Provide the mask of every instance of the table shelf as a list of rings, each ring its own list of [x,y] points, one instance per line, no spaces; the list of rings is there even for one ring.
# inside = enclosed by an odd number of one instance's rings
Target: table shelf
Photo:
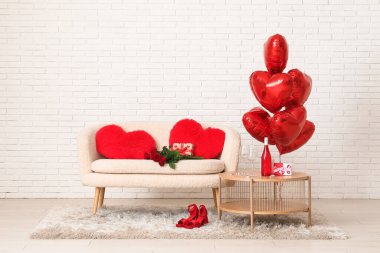
[[[254,214],[285,214],[295,212],[308,212],[308,207],[304,200],[275,200],[277,201],[269,200],[253,200],[253,210]],[[250,201],[248,200],[237,200],[233,201],[221,203],[220,208],[223,211],[245,214],[251,214]]]

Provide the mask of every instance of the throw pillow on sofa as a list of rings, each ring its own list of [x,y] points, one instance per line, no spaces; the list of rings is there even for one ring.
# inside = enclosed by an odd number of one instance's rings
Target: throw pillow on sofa
[[[96,134],[96,147],[98,152],[107,158],[116,159],[144,159],[144,154],[148,152],[153,149],[156,149],[156,145],[155,141],[152,136],[145,131],[141,130],[127,132],[119,126],[115,125],[107,125],[98,130]]]
[[[177,122],[173,127],[170,133],[169,142],[170,147],[175,143],[192,143],[194,146],[193,155],[202,157],[205,159],[211,159],[216,158],[222,153],[225,139],[225,132],[219,129],[209,127],[205,129],[196,121],[191,119],[184,119]]]

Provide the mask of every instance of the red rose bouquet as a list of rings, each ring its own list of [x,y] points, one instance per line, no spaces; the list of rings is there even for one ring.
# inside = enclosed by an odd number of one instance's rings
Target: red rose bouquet
[[[155,162],[159,163],[160,166],[164,166],[166,162],[167,163],[169,164],[170,168],[175,169],[175,165],[178,161],[188,159],[203,159],[202,157],[189,155],[183,155],[177,150],[172,150],[164,145],[163,150],[159,151],[153,148],[149,153],[145,153],[144,159],[148,159],[152,160]]]

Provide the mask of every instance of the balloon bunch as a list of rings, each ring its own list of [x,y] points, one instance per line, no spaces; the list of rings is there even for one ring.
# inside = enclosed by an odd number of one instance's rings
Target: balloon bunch
[[[286,73],[282,73],[286,66],[288,58],[288,49],[286,39],[281,35],[277,34],[268,38],[264,46],[264,55],[266,67],[268,71],[256,71],[251,74],[249,82],[252,91],[257,100],[262,106],[273,114],[272,118],[269,113],[260,107],[256,107],[244,114],[242,120],[245,127],[249,134],[257,140],[263,142],[265,137],[269,137],[269,144],[276,145],[281,154],[289,153],[303,146],[312,136],[315,130],[315,125],[310,121],[306,120],[307,114],[304,104],[310,95],[312,83],[311,77],[297,69],[293,69]]]

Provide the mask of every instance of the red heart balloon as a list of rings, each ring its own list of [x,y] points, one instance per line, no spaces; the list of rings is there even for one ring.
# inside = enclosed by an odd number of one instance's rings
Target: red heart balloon
[[[125,132],[122,128],[116,125],[110,125],[100,128],[96,134],[96,143],[97,151],[101,154],[107,158],[118,159],[144,159],[145,153],[149,153],[151,150],[156,148],[156,143],[152,136],[146,132],[141,130],[129,132]]]
[[[282,73],[272,75],[265,71],[256,71],[251,74],[250,79],[250,86],[252,91],[256,98],[262,106],[273,113],[277,112],[279,110],[289,102],[290,97],[292,93],[292,82],[290,77],[288,74]]]
[[[315,129],[315,126],[313,122],[307,121],[306,122],[301,132],[297,138],[291,143],[289,145],[285,146],[278,144],[276,145],[281,155],[284,154],[289,153],[296,150],[301,147],[305,144],[307,143],[314,133]]]
[[[305,123],[306,119],[306,110],[302,105],[297,107],[292,107],[287,109],[283,111],[277,112],[272,118],[270,122],[270,127],[272,136],[276,144],[284,145],[288,145],[297,138],[301,131]]]
[[[275,144],[275,143],[272,138],[270,132],[269,121],[270,123],[270,117],[269,113],[268,113],[259,107],[256,107],[245,113],[242,118],[243,124],[249,134],[257,140],[261,142],[264,142],[264,137],[268,137],[270,145],[271,144]]]
[[[170,146],[174,143],[192,143],[194,146],[194,150],[193,152],[194,156],[198,156],[202,157],[206,159],[211,159],[215,158],[219,156],[223,150],[225,138],[225,132],[219,129],[214,128],[210,128],[203,129],[199,123],[194,120],[188,119],[184,119],[177,122],[173,127],[170,133],[169,142]]]
[[[272,36],[268,38],[268,39],[264,45],[264,54],[265,62],[267,69],[271,74],[280,73],[285,69],[287,63],[288,57],[288,48],[286,40],[283,36],[279,34],[276,34]]]
[[[292,79],[293,87],[291,98],[288,104],[289,105],[303,105],[306,101],[310,95],[312,83],[312,79],[306,74],[302,72],[297,69],[293,69],[288,72],[288,74],[291,78]]]

